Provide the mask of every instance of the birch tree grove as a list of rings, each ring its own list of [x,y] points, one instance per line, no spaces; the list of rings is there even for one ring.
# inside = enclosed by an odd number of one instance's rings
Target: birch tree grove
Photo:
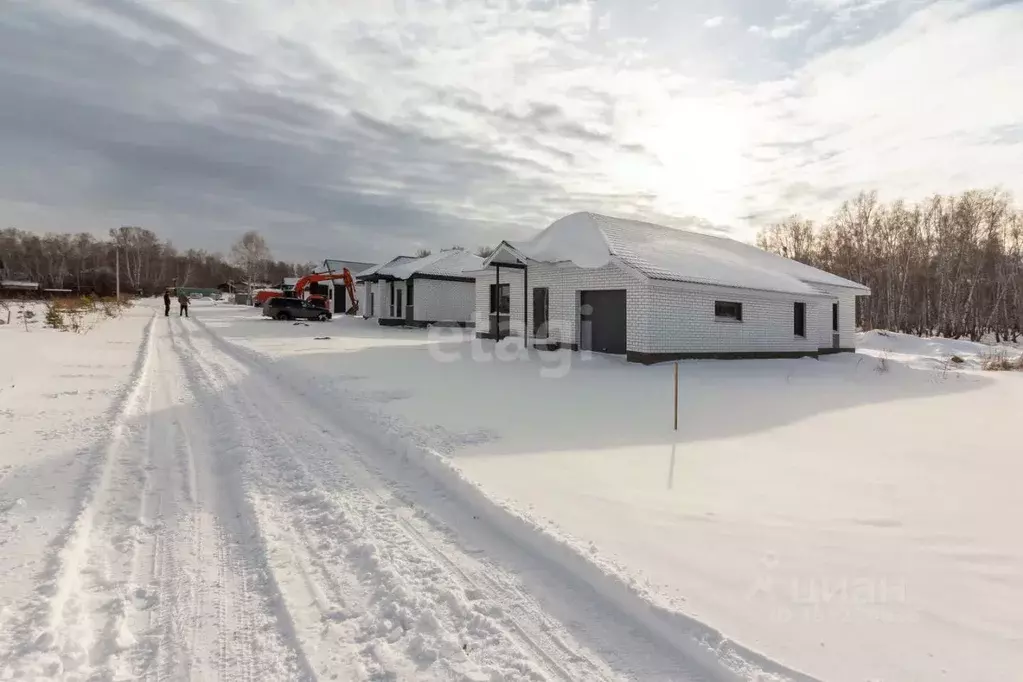
[[[152,231],[138,227],[123,227],[110,232],[110,240],[100,240],[88,233],[40,235],[12,228],[0,230],[0,280],[26,280],[40,283],[44,288],[69,289],[82,293],[113,294],[115,287],[115,249],[120,249],[122,286],[125,290],[150,295],[158,293],[168,286],[214,287],[225,282],[246,280],[246,272],[218,254],[194,249],[180,252],[168,241],[163,241]],[[280,282],[284,277],[297,276],[310,272],[315,264],[274,261],[264,242],[256,256],[261,261],[248,264],[269,282]]]
[[[998,190],[974,190],[955,196],[935,196],[912,206],[900,200],[888,204],[880,203],[876,193],[863,193],[854,200],[842,204],[838,211],[820,226],[796,216],[762,230],[757,238],[757,246],[868,285],[873,294],[859,301],[859,322],[865,329],[882,328],[922,335],[937,335],[978,340],[989,334],[996,340],[1018,341],[1023,334],[1023,213],[1015,207],[1009,194]]]

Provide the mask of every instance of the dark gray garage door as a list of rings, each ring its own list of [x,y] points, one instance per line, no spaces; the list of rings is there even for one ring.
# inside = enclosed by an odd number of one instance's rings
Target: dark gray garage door
[[[580,349],[613,354],[626,354],[626,290],[621,290],[581,291],[580,308]]]

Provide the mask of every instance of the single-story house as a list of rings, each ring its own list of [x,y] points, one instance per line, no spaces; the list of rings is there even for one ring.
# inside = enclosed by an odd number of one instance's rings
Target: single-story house
[[[351,306],[343,280],[337,279],[310,284],[302,296],[319,295],[326,297],[328,304],[328,308],[336,314],[344,314]],[[314,273],[332,273],[341,274],[347,267],[353,278],[359,272],[372,267],[372,263],[341,260],[335,259],[327,259],[315,269]],[[364,306],[365,302],[360,300],[360,306]]]
[[[856,297],[870,294],[866,286],[728,238],[591,213],[577,213],[558,220],[527,243],[502,242],[476,274],[476,328],[478,337],[499,339],[511,335],[524,336],[528,344],[544,349],[565,348],[624,355],[631,361],[647,363],[686,358],[739,358],[811,356],[854,349]]]
[[[363,301],[363,315],[367,318],[377,318],[382,325],[426,326],[433,325],[470,326],[473,322],[475,306],[475,278],[472,273],[483,267],[483,259],[465,251],[456,249],[444,251],[419,258],[399,256],[384,264],[366,270],[357,274]]]

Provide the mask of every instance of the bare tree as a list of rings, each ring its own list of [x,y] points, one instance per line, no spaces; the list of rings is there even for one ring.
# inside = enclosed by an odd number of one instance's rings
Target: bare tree
[[[480,246],[475,250],[475,255],[481,258],[487,258],[495,252],[496,248],[489,246]]]
[[[422,248],[416,249],[415,256],[417,258],[422,258],[431,255],[432,251],[428,249]]]
[[[760,247],[869,285],[873,295],[860,300],[859,319],[864,329],[877,327],[920,334],[938,334],[955,338],[966,336],[976,340],[990,334],[997,339],[1018,340],[1023,322],[1023,217],[1006,193],[998,190],[969,191],[957,196],[934,196],[914,206],[900,200],[884,205],[874,193],[865,193],[844,204],[822,226],[794,217],[762,230],[756,241]]]
[[[264,238],[256,231],[250,231],[245,233],[233,247],[231,253],[234,264],[243,271],[247,280],[250,284],[257,280],[265,280],[268,274],[269,266],[272,256]]]

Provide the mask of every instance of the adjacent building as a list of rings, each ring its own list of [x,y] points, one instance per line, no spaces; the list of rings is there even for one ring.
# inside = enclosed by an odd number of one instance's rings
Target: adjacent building
[[[581,349],[626,356],[630,361],[648,363],[685,358],[733,358],[809,356],[854,349],[856,298],[871,293],[864,285],[727,238],[591,213],[576,213],[557,221],[529,242],[502,242],[475,274],[475,323],[478,337],[499,339],[511,335],[523,336],[534,347]]]
[[[422,257],[398,256],[390,261],[357,273],[364,318],[376,318],[382,325],[425,326],[434,325],[471,326],[474,318],[476,285],[474,273],[483,266],[484,259],[456,248]]]

